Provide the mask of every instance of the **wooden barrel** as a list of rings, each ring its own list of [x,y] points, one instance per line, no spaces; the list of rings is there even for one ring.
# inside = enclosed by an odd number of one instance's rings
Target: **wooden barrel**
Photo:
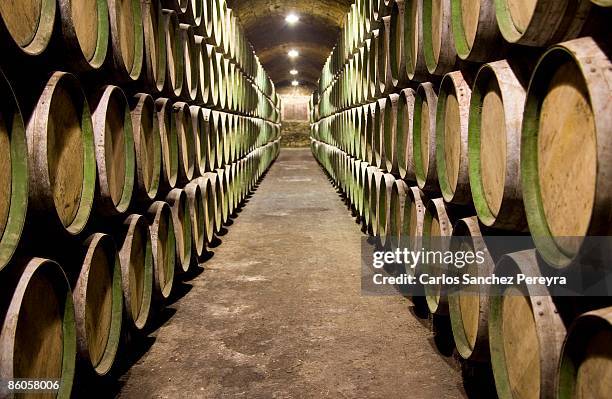
[[[396,179],[393,184],[391,189],[389,210],[388,221],[389,219],[388,230],[388,237],[387,242],[391,250],[399,248],[401,239],[402,231],[401,232],[402,225],[403,209],[405,204],[408,188],[407,184],[402,179]]]
[[[398,106],[400,105],[399,94],[390,94],[387,98],[386,105],[384,112],[384,126],[383,137],[385,160],[385,164],[383,165],[386,171],[390,173],[398,173],[397,146],[398,143],[397,138],[397,124]]]
[[[153,287],[153,253],[151,237],[149,226],[144,216],[134,214],[127,217],[124,222],[121,236],[123,240],[119,249],[119,256],[121,267],[123,294],[127,315],[132,327],[141,331],[146,325],[150,313]]]
[[[390,33],[390,64],[394,87],[405,87],[409,81],[406,68],[405,45],[404,41],[405,37],[404,31],[405,13],[405,4],[404,0],[395,0],[391,6]]]
[[[42,93],[27,125],[29,192],[28,207],[36,213],[37,220],[49,223],[53,226],[61,226],[72,235],[80,233],[87,223],[92,207],[96,182],[96,159],[92,121],[88,103],[77,80],[73,75],[57,71],[51,76]]]
[[[213,66],[216,70],[216,76],[217,98],[217,102],[213,105],[218,109],[225,109],[226,105],[227,95],[227,91],[226,84],[227,84],[225,72],[225,60],[222,53],[218,51],[218,52],[213,53],[214,58],[213,61]]]
[[[558,386],[556,393],[558,399],[567,399],[585,397],[596,399],[603,399],[610,395],[610,376],[612,372],[612,351],[610,345],[612,338],[612,307],[608,307],[588,312],[582,315],[572,324],[566,337],[561,357]]]
[[[121,214],[125,212],[130,204],[134,186],[135,161],[134,152],[134,142],[131,115],[127,100],[122,90],[116,86],[108,85],[103,88],[93,112],[93,123],[96,148],[96,160],[98,172],[98,193],[96,210],[105,215]]]
[[[215,193],[212,187],[212,183],[210,178],[211,174],[209,173],[204,173],[203,176],[195,180],[199,184],[203,203],[204,217],[204,221],[200,228],[203,229],[206,240],[206,243],[210,243],[214,240],[215,231],[214,227],[216,210],[216,204]]]
[[[172,105],[173,113],[173,120],[178,142],[178,183],[185,184],[193,179],[195,171],[195,166],[196,162],[195,157],[194,132],[194,127],[188,103],[182,102],[177,102]]]
[[[580,33],[591,9],[591,3],[587,0],[496,0],[495,5],[497,22],[502,35],[508,42],[531,46],[543,46],[577,37]]]
[[[378,197],[379,201],[378,212],[378,234],[383,248],[388,248],[391,243],[390,236],[391,210],[390,211],[393,187],[395,186],[395,177],[389,173],[385,173],[378,188],[379,192]]]
[[[478,73],[473,88],[470,104],[468,148],[470,182],[473,200],[480,221],[488,227],[522,231],[526,226],[520,182],[520,127],[522,122],[525,97],[525,89],[507,61],[503,60],[483,65]]]
[[[495,0],[451,0],[451,18],[454,41],[455,48],[459,57],[464,60],[479,62],[485,62],[491,59],[493,56],[502,52],[504,47],[501,41],[501,34],[498,27],[495,12]]]
[[[166,190],[172,189],[177,185],[179,164],[178,141],[178,136],[174,124],[173,108],[171,102],[166,98],[160,98],[155,101],[155,106],[159,128],[159,132],[161,145],[162,163],[162,172],[160,184]]]
[[[372,140],[373,164],[379,168],[381,168],[386,162],[384,144],[385,118],[385,110],[387,106],[387,98],[380,98],[374,105],[374,117],[372,135]]]
[[[165,17],[162,11],[162,7],[159,0],[140,0],[142,7],[143,27],[144,49],[144,63],[147,85],[158,93],[162,92],[164,88],[167,74],[167,59],[165,21]]]
[[[460,70],[445,75],[440,86],[436,115],[436,167],[439,186],[443,197],[446,202],[464,205],[471,204],[471,193],[469,181],[468,160],[468,127],[471,92],[470,85],[466,80],[466,76]]]
[[[405,88],[399,94],[396,118],[396,157],[399,176],[410,181],[416,181],[416,178],[412,156],[413,116],[415,97],[415,91],[410,88]]]
[[[191,220],[191,226],[192,248],[198,257],[202,255],[204,251],[204,246],[206,233],[203,227],[205,223],[204,195],[196,179],[187,184],[184,190],[187,196],[187,201],[188,209]]]
[[[74,308],[70,286],[61,267],[53,261],[40,258],[30,258],[24,266],[18,264],[23,271],[15,285],[13,293],[7,306],[0,336],[0,377],[5,381],[16,379],[39,379],[59,381],[58,398],[70,398],[74,378],[76,349],[76,332]],[[7,386],[3,384],[0,393],[3,397],[9,397],[12,393],[7,390]]]
[[[205,158],[206,160],[205,167],[202,171],[202,176],[204,171],[205,172],[211,171],[215,169],[216,163],[216,149],[217,141],[213,135],[213,132],[211,128],[211,123],[212,111],[209,109],[201,108],[203,121],[203,128],[202,135],[204,138]]]
[[[437,198],[429,200],[425,209],[423,225],[423,246],[426,251],[437,251],[443,254],[448,250],[453,229],[452,212],[445,206],[443,198]],[[433,314],[448,315],[448,298],[443,292],[443,284],[430,284],[423,285],[429,311]],[[426,274],[430,277],[438,277],[448,273],[447,266],[444,262],[438,262],[434,260],[430,262],[422,262],[418,267],[419,274]]]
[[[423,53],[429,74],[441,76],[453,70],[456,62],[456,53],[451,26],[451,5],[449,0],[423,0],[422,7]]]
[[[612,1],[610,0],[591,0],[592,3],[602,7],[612,7]]]
[[[402,214],[401,219],[400,238],[399,245],[401,249],[405,248],[412,251],[417,251],[422,250],[423,232],[425,213],[425,204],[426,198],[424,194],[417,186],[407,188],[403,209],[400,210]],[[411,265],[405,269],[409,275],[415,275],[416,270],[416,265]]]
[[[115,360],[120,337],[123,307],[121,266],[114,240],[108,234],[94,233],[83,243],[85,253],[79,275],[73,290],[77,338],[77,348],[80,359],[94,369],[97,375],[106,375],[110,370]]]
[[[210,182],[211,188],[212,197],[214,206],[214,215],[212,216],[214,232],[218,233],[221,229],[223,221],[222,220],[222,192],[219,183],[217,174],[213,172],[207,172],[204,177],[208,178]]]
[[[385,206],[381,206],[380,197],[381,188],[384,183],[384,172],[378,169],[372,173],[369,183],[369,196],[370,218],[368,228],[368,232],[373,236],[379,238],[379,220],[381,209]]]
[[[136,163],[136,199],[142,202],[149,202],[155,199],[159,189],[161,174],[162,156],[158,117],[155,108],[155,104],[152,97],[147,94],[140,93],[133,96],[131,111]]]
[[[215,220],[215,230],[218,234],[221,230],[223,225],[226,221],[226,214],[225,207],[226,209],[227,200],[224,186],[224,182],[222,177],[216,170],[214,173],[215,184],[213,185],[215,192],[217,212],[217,216],[218,216]]]
[[[552,297],[544,294],[541,286],[515,285],[499,285],[501,292],[493,292],[490,297],[489,334],[491,361],[497,392],[500,398],[519,398],[532,397],[536,398],[555,397],[555,385],[557,369],[563,341],[566,331]],[[496,276],[514,276],[515,281],[518,272],[534,278],[540,276],[535,250],[528,250],[505,255],[497,264],[495,270]]]
[[[0,2],[0,34],[4,37],[9,37],[19,49],[28,55],[37,55],[42,53],[47,47],[52,36],[57,5],[55,0],[30,0],[23,1],[17,6],[11,2]]]
[[[228,206],[228,218],[233,214],[234,210],[234,195],[233,184],[232,165],[226,165],[223,171],[224,182],[224,186],[226,189],[226,194]]]
[[[418,186],[425,191],[439,191],[437,179],[436,158],[436,120],[437,96],[434,88],[432,84],[428,82],[420,84],[416,92],[413,115],[412,146],[412,150],[415,173]]]
[[[372,210],[372,205],[376,205],[371,203],[371,190],[374,178],[374,174],[379,170],[374,166],[367,166],[364,172],[364,176],[363,205],[363,216],[362,221],[363,227],[367,230],[369,230],[373,219]]]
[[[182,98],[188,101],[194,101],[198,98],[199,90],[199,76],[198,53],[195,40],[193,27],[190,25],[179,23],[180,39],[182,43],[183,53],[184,78]]]
[[[174,226],[170,207],[165,201],[155,201],[149,208],[147,212],[147,218],[150,224],[151,244],[153,259],[154,272],[153,287],[154,298],[161,302],[169,297],[172,289],[174,277],[176,256],[176,240],[174,230]]]
[[[109,36],[109,29],[108,6],[106,1],[84,0],[64,0],[58,2],[59,8],[61,29],[66,49],[70,52],[70,63],[73,68],[84,70],[100,68],[106,59],[108,50]]]
[[[426,81],[428,74],[427,66],[425,62],[423,40],[423,0],[404,0],[404,40],[406,71],[409,79],[414,81],[421,82]]]
[[[205,83],[208,91],[208,97],[205,101],[204,95],[205,91],[202,91],[203,95],[204,104],[209,107],[217,107],[219,95],[218,78],[218,72],[216,64],[216,51],[214,46],[209,44],[203,44],[202,50],[203,68],[203,72],[204,76],[200,78],[201,83]]]
[[[206,52],[206,48],[205,37],[196,34],[194,35],[195,49],[195,67],[198,74],[198,90],[196,102],[199,105],[206,105],[210,103],[210,89],[208,80],[210,79],[208,65],[208,60]]]
[[[118,76],[134,81],[138,80],[141,74],[143,67],[144,50],[143,23],[140,0],[107,0],[109,13],[111,38],[113,67]]]
[[[229,216],[229,187],[228,187],[224,168],[220,168],[215,171],[217,175],[217,184],[220,189],[221,197],[221,203],[219,204],[220,208],[221,219],[224,224],[227,223]]]
[[[582,38],[556,45],[544,55],[532,77],[524,113],[521,149],[521,180],[529,225],[538,251],[548,262],[556,266],[566,266],[578,253],[588,254],[588,250],[581,252],[582,236],[607,236],[610,232],[611,218],[608,205],[612,189],[609,177],[612,170],[612,159],[606,149],[611,145],[612,115],[608,112],[610,92],[604,88],[612,86],[612,79],[609,72],[612,67],[612,63],[596,42],[589,38]]]
[[[485,286],[461,284],[448,298],[448,305],[453,335],[457,350],[461,357],[467,360],[479,362],[488,362],[490,358],[488,329],[489,323],[489,293]],[[476,253],[481,252],[484,260],[482,263],[468,263],[461,269],[451,267],[451,272],[461,278],[464,274],[470,277],[486,277],[491,276],[495,267],[495,260],[486,245],[486,240],[479,225],[477,217],[470,217],[458,220],[453,229],[453,238],[451,242],[451,251],[470,251]]]
[[[190,106],[191,123],[193,127],[193,138],[195,165],[194,176],[201,176],[206,170],[207,158],[206,160],[207,150],[207,139],[206,135],[208,134],[207,125],[207,121],[205,121],[203,114],[203,109],[198,106],[194,106]]]
[[[24,123],[20,109],[11,87],[4,75],[0,70],[0,95],[3,100],[0,104],[0,271],[4,268],[11,259],[16,249],[23,230],[26,215],[28,199],[28,150],[26,140],[26,135]]]
[[[166,66],[165,93],[171,97],[176,97],[180,96],[183,90],[184,76],[185,71],[183,58],[184,54],[183,42],[181,39],[181,33],[180,26],[177,15],[173,10],[162,10],[164,21],[163,25],[166,47]]]
[[[176,262],[179,266],[182,272],[186,272],[190,269],[192,246],[192,231],[191,220],[187,198],[185,191],[181,189],[175,188],[169,192],[166,198],[166,202],[170,205],[176,245]]]

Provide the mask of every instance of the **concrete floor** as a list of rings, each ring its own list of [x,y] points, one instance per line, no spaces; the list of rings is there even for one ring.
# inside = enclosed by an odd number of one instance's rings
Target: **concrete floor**
[[[165,310],[162,316],[163,324],[152,335],[133,366],[121,377],[117,391],[121,398],[465,398],[460,372],[455,359],[437,354],[428,324],[412,315],[410,302],[401,296],[367,297],[360,294],[360,241],[363,236],[357,224],[307,149],[283,149],[281,155],[247,204],[239,214],[199,275],[177,287],[178,299]]]

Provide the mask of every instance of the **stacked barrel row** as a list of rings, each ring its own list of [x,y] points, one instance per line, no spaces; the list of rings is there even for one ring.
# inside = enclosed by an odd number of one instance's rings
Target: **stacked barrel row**
[[[344,195],[366,232],[376,237],[379,246],[424,249],[433,237],[468,237],[468,245],[487,254],[484,264],[469,270],[470,275],[485,276],[510,272],[532,275],[575,267],[576,260],[597,268],[610,268],[589,252],[581,237],[611,235],[612,164],[607,149],[612,145],[610,37],[604,27],[612,20],[608,3],[584,1],[427,1],[395,1],[358,1],[352,6],[339,41],[323,69],[318,92],[311,98],[311,132],[313,153]],[[495,386],[485,397],[608,397],[610,386],[602,382],[612,371],[612,311],[610,298],[560,298],[531,293],[529,286],[512,286],[494,296],[475,287],[462,287],[457,295],[446,296],[441,285],[426,285],[413,300],[431,315],[434,327],[447,324],[452,332],[452,345],[467,367],[492,368]],[[409,274],[437,276],[458,273],[457,268],[421,264],[404,270]],[[492,236],[521,236],[515,249],[511,238],[505,251],[486,247]],[[487,372],[476,387],[485,390]]]
[[[57,382],[57,397],[70,397],[75,382],[85,393],[104,386],[100,376],[112,375],[118,359],[129,359],[132,341],[150,332],[155,318],[170,296],[175,281],[195,275],[198,264],[205,261],[227,224],[279,153],[279,97],[224,0],[138,1],[63,1],[0,3],[0,41],[6,54],[0,60],[0,228],[0,311],[2,322],[0,337],[0,374],[3,381],[22,379]],[[14,395],[4,383],[0,397]]]

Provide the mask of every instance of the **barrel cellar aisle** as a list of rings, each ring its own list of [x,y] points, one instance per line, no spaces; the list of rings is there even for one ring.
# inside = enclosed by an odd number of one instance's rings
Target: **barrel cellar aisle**
[[[120,398],[165,397],[333,398],[340,397],[402,397],[405,392],[413,392],[412,398],[465,398],[458,363],[435,352],[430,343],[432,334],[424,321],[412,316],[410,302],[402,297],[362,297],[360,290],[360,241],[364,236],[307,149],[283,149],[279,157],[226,234],[220,237],[222,242],[199,276],[184,283],[178,290],[187,292],[184,297],[169,306],[173,316],[157,332],[151,347],[120,381]]]
[[[283,397],[534,399],[608,399],[612,397],[612,39],[612,0],[0,0],[0,398]],[[392,254],[410,252],[413,262]]]

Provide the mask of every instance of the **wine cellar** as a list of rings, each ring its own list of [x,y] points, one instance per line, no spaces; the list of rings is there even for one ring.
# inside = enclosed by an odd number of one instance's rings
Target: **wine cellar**
[[[564,398],[612,399],[612,93],[612,3],[608,0],[0,0],[0,398],[240,398]],[[479,261],[392,261],[379,270],[371,256],[403,252],[476,253]],[[384,274],[388,291],[373,287]]]

